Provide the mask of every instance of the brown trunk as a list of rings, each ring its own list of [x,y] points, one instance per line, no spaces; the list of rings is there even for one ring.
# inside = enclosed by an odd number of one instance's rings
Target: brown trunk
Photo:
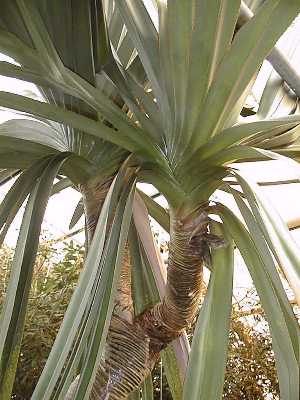
[[[153,368],[159,356],[160,351],[181,334],[192,322],[198,310],[201,293],[203,265],[209,251],[206,238],[207,232],[207,216],[203,213],[199,213],[186,220],[176,217],[171,218],[171,226],[166,294],[163,301],[134,319],[131,292],[131,268],[130,257],[127,246],[125,254],[115,301],[115,306],[108,334],[106,349],[93,386],[91,396],[91,400],[126,399],[131,392],[138,388]],[[88,241],[90,242],[111,180],[87,186],[81,188],[84,199],[88,232]],[[76,389],[75,381],[68,394],[67,399],[72,399]]]
[[[115,400],[127,398],[128,394],[137,389],[152,370],[157,359],[149,356],[149,338],[142,328],[135,323],[131,324],[119,317],[113,315],[107,339],[107,346],[103,361],[100,366],[93,387],[91,398],[92,400],[107,399],[111,399]]]
[[[200,213],[191,219],[185,221],[177,217],[171,218],[171,225],[166,292],[163,301],[144,313],[139,318],[139,322],[144,328],[151,339],[151,350],[155,352],[162,349],[172,341],[181,335],[185,329],[189,327],[193,321],[199,309],[199,303],[201,298],[203,275],[203,265],[209,253],[209,249],[206,241],[207,229],[207,217],[205,213]]]

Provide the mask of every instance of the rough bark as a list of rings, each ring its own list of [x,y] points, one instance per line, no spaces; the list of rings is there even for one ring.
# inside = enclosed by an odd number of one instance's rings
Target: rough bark
[[[208,229],[208,220],[206,212],[200,211],[183,220],[178,214],[171,217],[171,225],[166,293],[163,301],[136,318],[133,317],[133,312],[131,292],[131,269],[130,256],[127,247],[125,254],[115,302],[115,306],[108,334],[106,349],[94,383],[91,396],[91,400],[108,399],[116,400],[126,399],[129,393],[138,388],[153,368],[161,350],[180,335],[193,322],[198,310],[202,287],[203,263],[209,259],[209,242],[211,238]],[[86,210],[89,241],[92,237],[105,196],[111,181],[95,184],[87,188],[82,188]],[[68,393],[67,400],[72,399],[76,389],[77,382],[74,382]]]
[[[208,222],[207,214],[204,212],[200,212],[187,220],[183,220],[179,217],[175,216],[171,217],[171,225],[168,262],[166,293],[162,302],[142,314],[139,318],[139,322],[144,328],[150,338],[150,345],[151,353],[160,351],[164,348],[172,341],[181,335],[185,329],[191,325],[197,313],[201,297],[203,277],[203,267],[205,260],[208,260],[209,254],[209,249],[206,238],[208,234],[207,230]]]

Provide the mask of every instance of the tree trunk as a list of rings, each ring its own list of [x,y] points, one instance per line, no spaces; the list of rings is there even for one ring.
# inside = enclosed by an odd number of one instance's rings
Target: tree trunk
[[[162,302],[156,305],[134,319],[131,291],[131,267],[129,251],[126,247],[115,304],[107,339],[106,350],[98,370],[91,394],[91,400],[126,399],[130,393],[138,388],[151,371],[159,357],[159,353],[172,341],[181,335],[184,330],[192,323],[198,310],[202,287],[203,264],[209,253],[207,237],[208,218],[205,212],[199,212],[184,220],[176,215],[171,215],[171,225],[168,266],[166,294]],[[88,242],[90,242],[111,180],[100,183],[90,184],[81,188],[83,194],[88,232]],[[65,400],[73,400],[78,380],[73,382]]]
[[[151,339],[151,348],[159,351],[164,348],[172,341],[181,335],[185,329],[189,327],[193,321],[199,308],[199,304],[201,297],[203,277],[203,267],[204,261],[208,259],[209,250],[206,239],[207,231],[207,217],[206,213],[200,213],[190,219],[184,221],[180,217],[171,215],[169,251],[167,277],[166,293],[161,303],[148,310],[139,317],[139,322],[144,328]]]

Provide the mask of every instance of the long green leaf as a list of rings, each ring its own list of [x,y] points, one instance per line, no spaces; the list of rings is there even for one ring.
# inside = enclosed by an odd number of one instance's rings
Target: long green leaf
[[[294,337],[292,337],[285,316],[286,316],[276,290],[269,276],[265,270],[264,261],[259,254],[248,232],[234,214],[228,209],[222,205],[218,205],[221,217],[226,225],[226,228],[234,240],[248,268],[259,296],[267,318],[272,336],[274,352],[275,352],[277,370],[280,387],[281,397],[287,400],[297,400],[299,395],[299,349],[295,354],[294,343]]]
[[[35,259],[38,247],[40,231],[45,211],[55,177],[62,164],[69,155],[67,153],[58,156],[50,160],[41,177],[30,196],[26,207],[11,269],[11,274],[1,318],[0,353],[0,374],[1,378],[0,383],[0,393],[2,398],[10,398],[19,355],[25,319],[27,305]]]
[[[33,144],[39,144],[56,150],[62,152],[70,150],[67,144],[66,138],[63,134],[61,128],[60,130],[58,125],[56,129],[48,124],[40,122],[35,120],[23,119],[13,119],[0,124],[0,134],[2,143],[5,144],[4,138],[14,138],[24,140],[32,143]],[[20,145],[20,151],[22,148]]]
[[[16,0],[19,7],[26,26],[33,42],[34,46],[39,54],[42,58],[47,66],[55,77],[60,78],[61,76],[61,71],[63,70],[64,66],[57,53],[50,38],[49,34],[44,25],[36,7],[34,6],[34,2],[26,2],[23,0]]]
[[[100,280],[96,295],[100,303],[97,309],[97,315],[95,327],[92,331],[92,339],[88,349],[88,353],[84,361],[84,365],[80,375],[77,391],[75,396],[75,400],[88,400],[90,395],[94,380],[104,348],[110,321],[113,310],[115,294],[117,289],[117,283],[122,263],[124,250],[131,220],[132,210],[132,205],[135,187],[135,180],[133,180],[128,185],[121,198],[118,206],[110,234],[106,245],[107,251],[103,266],[103,275]]]
[[[184,172],[189,174],[185,184],[189,183],[195,185],[195,174],[198,181],[203,182],[205,178],[218,178],[218,174],[222,174],[222,166],[226,166],[235,162],[263,160],[274,159],[280,158],[280,156],[276,153],[262,149],[252,147],[243,145],[237,145],[223,150],[216,154],[200,162],[195,156]],[[192,172],[196,170],[196,174]]]
[[[205,0],[197,1],[180,1],[180,3],[185,3],[185,7],[189,7],[193,12],[193,22],[191,36],[191,45],[188,71],[184,79],[188,79],[186,112],[186,122],[189,135],[191,135],[199,122],[198,118],[201,111],[202,106],[205,101],[209,88],[214,79],[217,69],[230,47],[240,6],[240,1],[234,0],[221,0],[215,1]],[[173,27],[174,31],[178,31],[178,25],[174,24]]]
[[[122,132],[121,134],[99,122],[94,121],[91,119],[80,115],[74,112],[68,111],[56,106],[30,99],[23,96],[5,92],[0,92],[0,106],[14,109],[20,111],[34,114],[40,117],[67,124],[74,128],[81,130],[90,134],[121,146],[129,150],[138,150],[145,146],[141,146],[137,145],[136,141],[137,139],[139,142],[138,135],[133,134],[131,138]],[[134,133],[134,128],[132,133]]]
[[[142,385],[142,400],[154,400],[153,387],[152,379],[152,375],[150,374],[144,381]]]
[[[197,158],[198,160],[202,160],[211,156],[226,148],[243,143],[244,141],[253,137],[260,137],[268,132],[270,136],[273,136],[286,131],[296,126],[300,123],[300,117],[297,115],[287,116],[287,117],[241,124],[226,129],[222,131],[217,135],[209,140],[206,144],[197,150],[186,162],[188,164],[192,158]]]
[[[158,143],[162,144],[162,130],[160,124],[160,113],[157,106],[151,97],[147,94],[142,86],[137,83],[125,69],[123,69],[121,65],[114,60],[113,60],[105,67],[105,72],[114,83],[117,91],[118,91],[141,125]]]
[[[170,129],[170,137],[168,145],[171,157],[175,157],[176,149],[182,138],[187,98],[187,81],[188,77],[190,37],[192,29],[192,10],[195,5],[195,1],[185,1],[175,0],[171,2],[160,2],[159,7],[160,20],[159,23],[160,52],[162,76],[166,91],[168,95],[168,101],[171,107],[171,114],[169,118]]]
[[[111,121],[120,129],[124,130],[130,128],[130,122],[124,113],[114,105],[110,99],[102,94],[101,92],[83,80],[78,76],[65,68],[62,70],[64,76],[59,78],[51,76],[44,71],[41,73],[33,72],[23,67],[16,66],[6,62],[0,62],[0,74],[7,76],[16,78],[31,82],[43,87],[54,89],[57,91],[62,91],[75,97],[80,98],[90,104],[94,108],[100,111],[104,117]],[[77,102],[74,98],[72,102]],[[134,126],[131,127],[133,130]]]
[[[94,323],[97,319],[86,321],[90,315],[91,306],[93,303],[94,297],[103,268],[103,263],[105,262],[104,245],[107,232],[107,227],[111,222],[112,216],[118,202],[118,198],[124,182],[125,167],[127,164],[125,163],[112,184],[104,202],[91,245],[87,257],[83,271],[80,276],[79,282],[70,302],[63,321],[47,361],[46,365],[38,382],[31,400],[49,400],[55,391],[57,383],[72,349],[77,346],[82,347],[83,342],[79,336],[79,342],[75,343],[79,334],[88,338]],[[72,379],[73,370],[69,370],[64,379],[67,380]],[[67,389],[64,381],[59,387],[59,391]],[[81,350],[76,348],[75,355],[78,361],[77,353]],[[103,296],[98,297],[99,302]],[[73,359],[71,359],[71,365],[73,365]]]
[[[87,257],[83,271],[80,276],[79,282],[70,302],[63,321],[51,351],[44,369],[32,396],[32,400],[49,400],[51,396],[71,349],[83,316],[90,299],[90,295],[97,275],[103,251],[107,226],[107,220],[114,207],[112,200],[114,185],[112,185],[105,200],[97,225],[93,239]]]
[[[207,293],[199,315],[195,332],[193,338],[186,378],[184,386],[183,399],[190,400],[214,400],[222,398],[228,344],[233,282],[233,244],[231,240],[224,230],[216,226],[215,229],[218,234],[222,234],[228,242],[227,248],[212,251],[212,270]]]
[[[78,370],[84,361],[83,357],[87,355],[87,349],[91,349],[92,344],[89,338],[93,337],[93,332],[97,328],[97,324],[104,322],[105,328],[105,333],[97,337],[102,341],[101,347],[106,336],[107,330],[107,325],[110,320],[111,312],[111,304],[105,305],[102,300],[105,296],[103,293],[104,287],[109,290],[109,283],[111,280],[113,276],[115,257],[115,251],[118,247],[117,244],[119,239],[118,232],[121,229],[120,224],[125,222],[123,218],[116,219],[116,216],[111,226],[110,218],[108,218],[108,225],[112,227],[104,249],[98,270],[94,280],[94,284],[79,327],[76,338],[69,356],[62,376],[54,394],[53,400],[60,400],[64,399],[67,392],[69,396],[74,396],[76,391],[76,387],[80,379],[79,374],[74,382],[74,373]],[[116,203],[118,195],[128,160],[123,165],[117,177],[110,203],[110,209],[113,209],[112,205]],[[114,293],[109,293],[106,297],[110,301],[115,296]],[[86,377],[85,382],[88,386],[92,384],[93,378],[89,381]],[[107,262],[109,267],[106,271],[106,279],[103,274]],[[91,375],[90,364],[88,362],[87,373]],[[127,193],[131,186],[129,184],[125,192]],[[124,215],[124,210],[121,206],[121,215]],[[71,387],[72,395],[68,391],[71,383]],[[93,358],[95,352],[90,350]],[[119,211],[121,204],[119,204],[118,211]],[[99,319],[99,312],[102,317]],[[98,365],[97,361],[94,366]],[[115,284],[113,290],[115,292]],[[100,348],[99,354],[102,352]],[[110,281],[107,281],[107,276]]]
[[[148,211],[141,197],[136,196],[135,201],[133,207],[133,216],[138,236],[144,249],[147,259],[152,270],[159,296],[162,299],[165,293],[166,274],[166,270],[156,245],[154,241],[153,234],[149,222],[148,215]]]
[[[7,168],[3,169],[0,169],[0,186],[1,186],[7,183],[14,178],[19,175],[20,171],[15,169]]]
[[[170,218],[168,212],[161,206],[150,197],[143,192],[139,190],[138,191],[139,195],[141,196],[147,208],[149,213],[162,227],[166,232],[169,232],[170,226]]]
[[[163,365],[169,388],[171,392],[173,400],[182,400],[183,385],[182,383],[185,377],[182,377],[182,371],[180,367],[180,362],[178,356],[182,351],[179,346],[181,345],[184,346],[185,344],[179,341],[170,346],[170,345],[161,352],[161,358]],[[177,344],[179,348],[177,350]],[[186,363],[186,360],[183,361]]]
[[[286,225],[276,210],[272,207],[271,203],[267,203],[258,185],[243,178],[240,174],[236,174],[238,180],[241,185],[248,200],[251,208],[255,216],[274,255],[279,262],[280,267],[283,271],[290,285],[293,290],[298,303],[300,305],[300,250],[295,241],[292,237]]]
[[[277,136],[272,137],[262,141],[258,142],[258,146],[267,149],[275,149],[275,151],[280,147],[285,147],[297,141],[297,140],[300,136],[300,131],[299,126],[295,126],[297,127],[293,128],[288,131]]]
[[[53,195],[58,193],[65,189],[73,186],[73,184],[70,180],[69,178],[63,178],[58,181],[58,182],[53,185],[52,193],[51,194]]]
[[[49,77],[47,77],[40,72],[40,73],[28,69],[24,67],[18,66],[1,60],[0,65],[0,75],[33,83],[38,86],[47,87],[53,88],[57,90],[62,89],[67,93],[71,92],[70,88],[69,88]]]
[[[1,233],[0,246],[5,238],[3,231],[7,231],[11,223],[28,195],[31,191],[35,185],[37,180],[41,175],[44,169],[49,162],[49,157],[39,160],[21,174],[16,181],[9,190],[2,201],[0,205],[0,229]]]
[[[256,79],[258,75],[258,70],[252,77],[239,99],[235,104],[234,106],[230,111],[224,123],[224,128],[231,127],[241,120],[241,113],[244,107],[246,102],[249,95],[251,95],[251,91],[256,81]]]
[[[115,0],[116,4],[119,10],[121,16],[127,28],[129,34],[139,54],[142,63],[158,100],[160,102],[163,97],[162,94],[162,90],[160,85],[158,35],[150,16],[143,2],[137,2],[133,0]]]
[[[74,211],[69,225],[69,229],[71,229],[78,223],[79,219],[83,216],[84,212],[84,206],[83,201],[84,200],[80,199],[77,204]]]
[[[264,262],[265,269],[271,280],[278,297],[280,299],[281,305],[290,334],[293,341],[294,352],[299,362],[300,338],[300,333],[299,324],[293,312],[292,308],[288,299],[273,258],[269,248],[258,223],[239,193],[231,190],[237,204],[241,212],[250,234],[255,245]]]
[[[273,47],[278,39],[297,15],[300,10],[300,6],[297,0],[267,0],[259,9],[252,19],[248,22],[239,30],[234,39],[231,48],[224,58],[219,67],[217,73],[209,91],[204,109],[200,117],[202,122],[200,127],[195,132],[193,138],[192,147],[196,148],[206,143],[208,139],[222,129],[227,118],[228,114],[240,97],[261,63]]]
[[[0,31],[0,47],[1,53],[5,54],[9,56],[21,64],[27,66],[32,71],[36,71],[41,72],[43,71],[41,59],[38,56],[37,52],[32,49],[32,48],[28,46],[14,34],[5,30],[1,28]]]
[[[154,279],[144,254],[134,225],[132,224],[129,238],[130,252],[132,259],[132,286],[133,300],[135,315],[141,314],[144,310],[158,302],[160,298]],[[143,383],[141,387],[142,389],[142,400],[153,400],[153,392],[152,377],[150,374]]]
[[[159,302],[160,298],[159,293],[156,286],[155,281],[146,259],[134,224],[133,224],[130,230],[129,243],[130,249],[130,253],[132,256],[132,283],[133,299],[134,311],[136,316],[142,313],[147,308],[154,305],[155,303]]]

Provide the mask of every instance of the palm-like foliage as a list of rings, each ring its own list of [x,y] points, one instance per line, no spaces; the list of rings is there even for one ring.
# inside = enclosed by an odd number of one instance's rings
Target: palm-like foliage
[[[17,171],[21,172],[0,207],[1,242],[21,205],[27,201],[1,321],[0,350],[0,395],[5,399],[10,397],[19,351],[34,260],[45,207],[52,192],[73,184],[82,192],[86,218],[88,251],[85,266],[46,366],[32,398],[40,400],[69,398],[86,399],[90,396],[115,399],[124,398],[143,383],[162,351],[174,398],[195,399],[216,399],[221,397],[226,359],[231,304],[234,244],[238,247],[252,276],[270,325],[282,399],[297,400],[299,393],[299,328],[283,288],[278,269],[282,270],[300,302],[300,264],[299,251],[279,217],[274,218],[257,185],[239,173],[236,163],[290,156],[297,160],[300,118],[294,97],[282,90],[282,82],[274,86],[270,78],[258,112],[247,121],[237,122],[260,65],[299,12],[300,6],[297,0],[267,0],[255,10],[255,15],[243,27],[239,21],[240,1],[202,0],[159,0],[146,4],[141,0],[95,0],[82,2],[3,0],[0,21],[0,51],[15,59],[16,64],[0,62],[0,74],[36,83],[44,98],[44,102],[5,92],[0,92],[0,105],[17,110],[31,117],[7,122],[0,126],[1,180]],[[199,316],[183,387],[175,381],[177,376],[183,381],[188,351],[183,332],[198,312],[204,266],[211,270],[209,288]],[[169,255],[167,276],[157,253],[148,222],[148,211],[170,234]],[[169,203],[168,213],[148,197],[135,191],[136,182],[152,183]],[[225,190],[233,196],[244,218],[245,225],[224,205],[209,200],[217,189]],[[275,91],[279,102],[285,97],[291,105],[288,115],[273,118],[272,103]],[[144,398],[148,398],[150,385],[143,384]],[[65,179],[53,186],[54,179],[58,174]],[[178,337],[172,348],[167,346]]]

